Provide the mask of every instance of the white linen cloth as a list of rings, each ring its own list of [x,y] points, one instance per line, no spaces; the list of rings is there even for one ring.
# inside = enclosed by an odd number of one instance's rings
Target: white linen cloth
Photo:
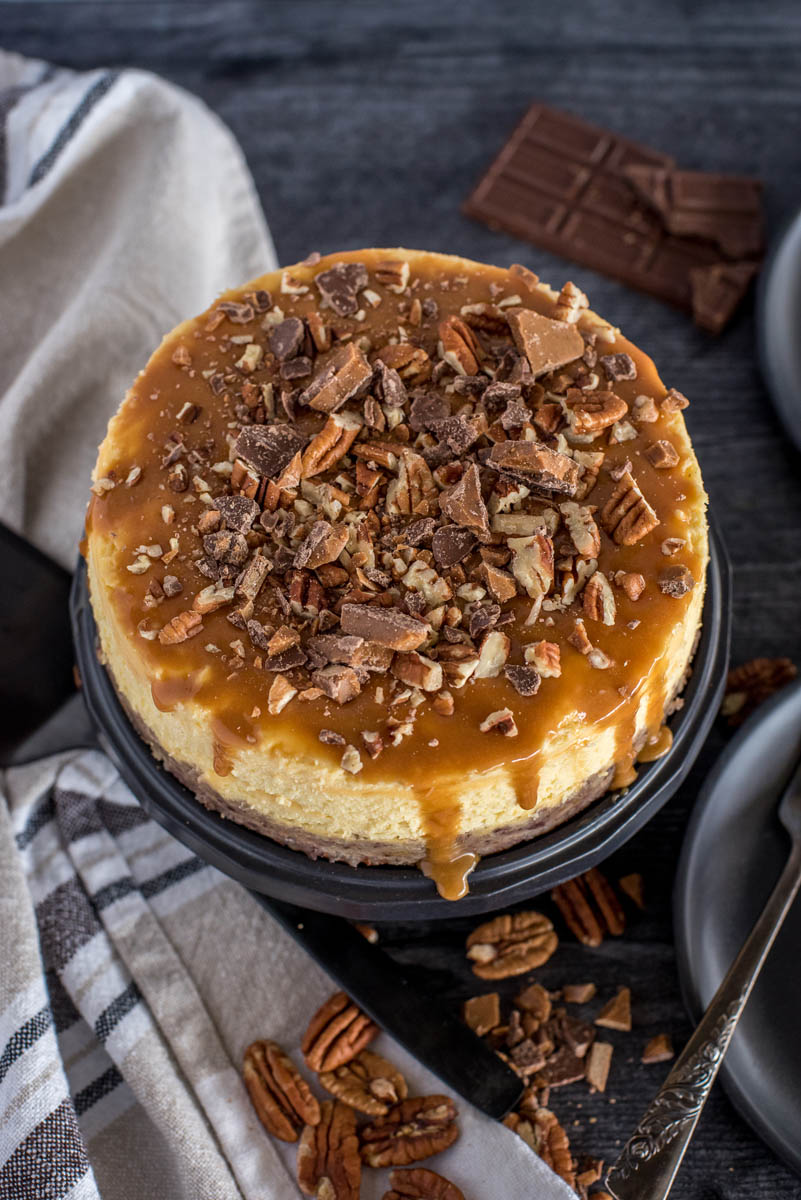
[[[274,1037],[295,1056],[309,1016],[333,989],[332,982],[239,885],[203,863],[148,818],[102,753],[82,751],[5,772],[0,803],[0,1200],[91,1200],[297,1200],[293,1147],[273,1141],[258,1123],[238,1074],[244,1048],[254,1037]],[[3,519],[67,567],[74,563],[96,446],[128,383],[170,326],[206,306],[217,292],[275,266],[270,238],[242,154],[224,126],[197,100],[143,72],[76,74],[0,52],[0,495]],[[462,1138],[429,1164],[461,1186],[468,1200],[563,1200],[573,1194],[515,1135],[458,1100]],[[404,1070],[413,1095],[443,1090],[431,1074],[383,1034],[374,1045]],[[374,1200],[387,1189],[387,1172],[365,1171],[362,1196]]]

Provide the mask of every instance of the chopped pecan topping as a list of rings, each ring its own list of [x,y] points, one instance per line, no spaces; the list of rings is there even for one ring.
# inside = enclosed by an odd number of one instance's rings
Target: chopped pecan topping
[[[552,314],[553,319],[571,324],[576,324],[582,311],[587,309],[589,304],[588,297],[571,281],[567,281],[562,288]]]
[[[393,674],[404,683],[412,687],[419,688],[424,691],[437,691],[443,686],[443,671],[441,665],[415,651],[397,653],[393,659],[392,670]]]
[[[438,493],[430,470],[422,456],[405,448],[400,453],[397,476],[388,486],[386,498],[387,513],[425,516],[433,509]]]
[[[467,957],[471,960],[473,972],[483,979],[500,979],[524,973],[544,964],[556,950],[558,939],[550,920],[540,913],[529,911],[502,915],[480,925],[467,938]]]
[[[377,357],[379,364],[396,372],[400,380],[405,383],[414,384],[423,383],[432,376],[432,364],[428,353],[421,347],[417,347],[410,343],[387,344],[379,350]]]
[[[518,735],[518,729],[512,712],[507,708],[490,713],[480,724],[479,728],[482,733],[494,732],[509,737],[514,737]]]
[[[404,260],[385,260],[375,265],[376,280],[395,294],[402,294],[408,285],[410,273],[410,267],[408,262]]]
[[[611,585],[605,575],[601,571],[596,571],[589,580],[584,589],[582,597],[584,615],[589,619],[602,623],[608,626],[614,625],[616,614],[616,604]]]
[[[314,1126],[321,1120],[319,1103],[292,1062],[277,1043],[262,1039],[251,1044],[245,1052],[243,1073],[244,1081],[259,1119],[269,1133],[283,1141],[295,1142],[303,1125]]]
[[[312,1018],[301,1045],[301,1049],[308,1067],[317,1072],[332,1071],[350,1061],[373,1040],[378,1030],[371,1020],[342,992],[337,992],[328,999]]]
[[[680,392],[676,389],[670,388],[659,405],[663,412],[670,413],[674,413],[683,410],[689,406],[689,400]]]
[[[557,677],[561,676],[561,654],[558,644],[546,641],[539,641],[526,647],[524,654],[527,663],[533,665],[542,678]]]
[[[571,1187],[575,1187],[575,1172],[567,1134],[551,1111],[543,1107],[539,1107],[524,1114],[512,1114],[503,1121],[524,1139],[545,1163]]]
[[[269,426],[261,425],[246,426],[239,435],[234,447],[236,455],[259,476],[269,479],[277,479],[304,446],[306,439],[287,423]]]
[[[387,1113],[361,1129],[361,1152],[363,1161],[371,1167],[404,1166],[440,1152],[455,1142],[459,1136],[455,1106],[450,1098],[441,1094],[406,1099],[391,1107]]]
[[[544,534],[538,533],[530,537],[516,538],[509,538],[507,543],[512,552],[511,568],[514,576],[528,595],[533,598],[540,598],[547,593],[554,579],[554,552],[552,540]]]
[[[557,369],[580,357],[584,349],[584,341],[575,326],[560,320],[554,320],[527,309],[521,308],[508,312],[508,322],[518,350],[526,356],[534,378]]]
[[[565,398],[565,406],[568,423],[573,432],[581,435],[598,433],[620,421],[628,411],[627,402],[610,391],[594,391],[585,393],[575,388],[569,388]]]
[[[301,477],[305,479],[324,472],[340,461],[348,452],[362,427],[362,421],[357,415],[347,412],[330,414],[322,430],[313,437],[301,454]]]
[[[285,675],[278,673],[273,680],[268,695],[268,712],[272,715],[278,715],[297,694],[298,690]]]
[[[405,1079],[398,1069],[382,1057],[368,1050],[363,1050],[351,1060],[332,1071],[327,1071],[319,1073],[319,1082],[324,1089],[352,1108],[369,1116],[381,1116],[386,1114],[391,1106],[406,1098],[408,1089]]]
[[[349,532],[347,526],[340,524],[332,525],[326,521],[318,521],[312,527],[309,533],[297,550],[294,560],[295,567],[313,569],[336,560],[348,542]]]
[[[443,358],[460,374],[470,376],[478,373],[478,343],[471,329],[459,317],[450,316],[439,324],[438,329]]]
[[[194,611],[185,611],[176,615],[159,631],[158,640],[163,645],[171,645],[183,642],[195,636],[201,631],[203,623],[201,613]]]
[[[304,1194],[322,1200],[358,1200],[360,1192],[361,1162],[354,1110],[338,1101],[325,1101],[321,1106],[319,1124],[304,1126],[298,1150],[297,1167],[298,1184]]]
[[[580,505],[573,501],[569,501],[560,505],[560,510],[564,517],[568,532],[578,553],[587,558],[597,558],[601,548],[600,535],[598,528],[593,516],[593,511],[590,507]]]
[[[633,545],[654,529],[660,523],[655,512],[645,499],[639,487],[630,472],[626,471],[621,477],[612,493],[601,511],[601,523],[616,543],[624,545]]]

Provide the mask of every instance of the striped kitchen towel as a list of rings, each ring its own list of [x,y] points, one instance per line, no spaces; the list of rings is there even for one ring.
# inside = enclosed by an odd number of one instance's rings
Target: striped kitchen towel
[[[332,983],[244,889],[194,856],[146,816],[109,761],[97,751],[82,751],[7,771],[0,778],[0,1200],[297,1200],[293,1147],[274,1142],[259,1125],[238,1074],[244,1049],[253,1038],[271,1037],[295,1055],[310,1015],[333,989]],[[268,233],[241,153],[226,129],[198,101],[142,72],[76,74],[0,53],[0,503],[5,520],[67,566],[74,562],[96,446],[125,389],[167,328],[209,304],[216,292],[275,266]],[[549,1200],[573,1195],[515,1135],[460,1102],[461,1140],[433,1162],[473,1200]],[[383,1034],[375,1044],[406,1073],[413,1095],[440,1090],[437,1080]],[[377,1200],[387,1188],[387,1172],[365,1172],[363,1200]]]

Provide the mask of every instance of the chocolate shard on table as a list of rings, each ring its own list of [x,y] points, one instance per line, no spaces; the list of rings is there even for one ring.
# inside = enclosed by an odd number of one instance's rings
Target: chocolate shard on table
[[[677,170],[671,157],[544,105],[533,104],[464,204],[464,213],[692,313],[700,326],[718,333],[732,316],[756,271],[754,260],[761,245],[760,185],[756,180]]]

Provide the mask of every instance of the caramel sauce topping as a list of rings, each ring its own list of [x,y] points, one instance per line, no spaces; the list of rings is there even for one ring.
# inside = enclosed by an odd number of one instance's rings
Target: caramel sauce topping
[[[183,325],[166,339],[132,387],[114,427],[87,515],[87,539],[100,542],[117,621],[127,633],[160,711],[169,712],[187,700],[207,716],[217,775],[228,775],[239,752],[263,738],[313,762],[341,763],[344,746],[318,740],[321,731],[333,731],[361,753],[359,780],[401,780],[417,792],[429,843],[426,868],[447,895],[462,895],[474,858],[454,850],[454,833],[470,803],[469,777],[507,765],[523,810],[536,807],[543,744],[577,712],[588,743],[606,728],[614,731],[617,764],[615,786],[626,786],[634,772],[633,741],[641,697],[648,695],[647,729],[664,744],[665,650],[671,630],[681,624],[691,594],[665,593],[658,584],[661,571],[678,563],[703,587],[706,549],[689,541],[688,522],[705,500],[697,475],[684,473],[685,443],[674,467],[655,466],[648,448],[671,437],[672,416],[660,407],[666,393],[650,359],[621,337],[597,341],[584,330],[587,357],[533,379],[503,314],[527,309],[551,317],[556,302],[509,271],[482,265],[446,269],[436,256],[413,261],[407,281],[401,265],[382,262],[391,252],[352,252],[293,269],[265,282],[271,294],[244,292]],[[196,598],[204,589],[234,587],[240,564],[215,579],[199,569],[210,560],[198,522],[235,488],[255,494],[259,507],[288,513],[305,538],[315,521],[327,521],[335,532],[356,511],[377,523],[375,569],[387,575],[388,490],[399,476],[404,452],[434,451],[445,439],[409,420],[416,394],[435,394],[484,430],[469,450],[449,452],[436,487],[411,480],[413,511],[393,516],[397,532],[422,515],[443,522],[438,497],[472,459],[488,505],[496,485],[515,487],[520,478],[494,473],[483,465],[481,452],[508,438],[529,439],[577,455],[604,452],[597,480],[585,498],[535,488],[511,512],[555,511],[571,500],[591,508],[601,538],[596,567],[611,585],[615,610],[613,624],[587,616],[580,593],[569,605],[550,604],[580,557],[562,518],[554,535],[555,578],[537,616],[521,584],[499,607],[513,619],[496,627],[509,639],[507,664],[525,664],[525,648],[543,640],[560,648],[561,675],[542,677],[536,694],[523,695],[503,673],[440,687],[454,698],[451,716],[433,702],[437,694],[405,686],[393,671],[361,672],[359,693],[341,705],[314,686],[313,670],[291,667],[279,672],[297,693],[282,708],[273,689],[276,673],[264,667],[272,652],[252,639],[246,621],[257,620],[268,636],[288,627],[307,637],[340,632],[337,619],[343,601],[383,606],[387,586],[355,573],[359,555],[305,569],[275,564],[276,546],[258,516],[244,535],[249,556],[260,550],[275,566],[253,600],[252,613],[237,626],[228,619],[242,599],[230,599],[209,610]],[[289,461],[280,478],[244,481],[233,447],[242,428],[288,423],[306,447],[324,428],[348,436],[348,413],[362,423],[345,454],[301,483],[299,457]],[[530,419],[522,429],[502,428],[503,403],[484,416],[480,391],[459,390],[461,379],[490,377],[509,350],[523,362],[522,404],[549,408],[555,432]],[[601,518],[627,465],[658,526],[628,545]],[[494,603],[481,571],[480,546],[505,551],[507,535],[491,531],[455,569],[424,559],[451,587],[447,607],[469,608],[477,602],[458,597],[465,585],[485,587],[481,605]],[[367,283],[358,288],[355,313],[327,307],[314,278],[337,263],[363,264]],[[332,624],[286,603],[292,573],[321,583]],[[309,386],[336,354],[341,388],[358,379],[366,358],[368,387],[332,410],[336,388]],[[380,385],[381,361],[397,372],[409,396],[398,419]],[[609,378],[597,359],[608,354],[630,356],[637,378]],[[558,399],[596,375],[596,391],[616,396],[588,406],[572,392],[560,411]],[[509,709],[517,736],[479,729],[488,716]],[[585,431],[622,407],[628,406],[624,425]],[[616,580],[641,574],[646,588],[636,600]],[[436,663],[446,642],[441,631],[419,651]],[[363,731],[379,731],[384,748],[374,759],[366,750]],[[600,658],[575,648],[577,617]],[[280,325],[282,338],[298,337],[298,350],[281,360],[286,347],[272,337]],[[398,609],[409,590],[391,577],[391,605]],[[307,485],[328,487],[326,516]],[[177,640],[165,642],[166,627],[178,619]],[[197,626],[181,641],[185,613]],[[511,579],[509,558],[499,568]],[[409,733],[397,733],[413,715]]]

